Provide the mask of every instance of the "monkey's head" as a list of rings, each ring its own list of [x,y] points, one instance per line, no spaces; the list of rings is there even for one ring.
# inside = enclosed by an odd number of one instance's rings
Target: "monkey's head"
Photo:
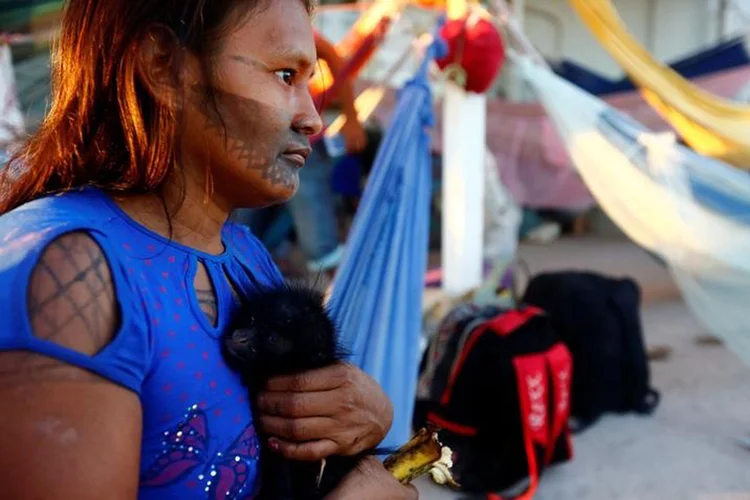
[[[288,374],[324,367],[341,359],[342,353],[339,347],[336,327],[326,310],[321,293],[312,288],[301,285],[285,284],[250,297],[240,313],[235,329],[224,338],[225,355],[233,368],[252,380],[265,379],[272,376]]]

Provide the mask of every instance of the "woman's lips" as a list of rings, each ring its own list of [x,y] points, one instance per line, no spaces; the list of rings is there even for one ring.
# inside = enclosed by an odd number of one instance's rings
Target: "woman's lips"
[[[305,165],[306,160],[305,156],[299,153],[283,153],[283,155],[289,162],[294,164],[301,168]]]
[[[294,146],[287,149],[282,155],[291,163],[296,165],[301,169],[305,164],[307,157],[311,154],[312,150],[309,146]]]

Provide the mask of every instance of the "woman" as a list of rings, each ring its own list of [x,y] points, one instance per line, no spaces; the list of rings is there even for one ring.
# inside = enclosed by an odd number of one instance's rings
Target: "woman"
[[[222,363],[219,342],[242,298],[262,284],[282,279],[256,238],[226,220],[234,208],[263,206],[288,200],[298,187],[298,172],[310,151],[308,138],[322,127],[308,90],[316,56],[309,16],[312,5],[300,0],[68,0],[54,66],[52,106],[42,126],[6,168],[0,181],[0,395],[0,477],[4,498],[88,499],[247,498],[256,493],[259,445],[255,423],[272,436],[268,448],[291,458],[314,460],[333,454],[355,454],[378,443],[389,430],[392,408],[375,382],[349,365],[273,380],[258,398],[259,415],[252,416],[240,379]],[[376,460],[366,460],[332,493],[333,498],[414,498],[415,490],[400,486]]]

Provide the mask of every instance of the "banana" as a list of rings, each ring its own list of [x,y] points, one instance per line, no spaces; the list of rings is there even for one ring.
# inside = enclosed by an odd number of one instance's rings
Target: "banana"
[[[408,484],[418,477],[429,473],[437,484],[446,484],[456,488],[460,487],[453,478],[450,471],[452,465],[452,451],[440,443],[438,436],[439,428],[429,425],[423,428],[408,442],[384,461],[385,468],[394,475],[397,480],[404,484]]]

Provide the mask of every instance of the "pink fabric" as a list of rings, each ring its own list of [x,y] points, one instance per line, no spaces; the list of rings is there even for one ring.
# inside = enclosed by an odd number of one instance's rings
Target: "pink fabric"
[[[519,204],[530,207],[577,210],[592,206],[595,202],[570,162],[563,143],[556,130],[540,105],[536,103],[516,103],[498,99],[489,99],[487,106],[487,144],[496,158],[502,181]],[[668,130],[669,126],[640,96],[637,91],[609,95],[605,100],[608,104],[625,112],[649,128],[656,131]],[[693,80],[698,86],[720,97],[729,98],[737,94],[750,78],[750,67],[744,67],[706,76]],[[380,122],[387,125],[395,103],[395,92],[389,92],[376,112],[376,116]],[[437,126],[433,132],[433,147],[438,153],[441,149],[442,112],[440,103],[436,103]]]
[[[541,139],[544,147],[544,155],[546,160],[552,165],[556,167],[563,168],[569,166],[569,160],[567,151],[564,143],[561,139],[553,123],[549,119],[542,120],[542,135]]]

